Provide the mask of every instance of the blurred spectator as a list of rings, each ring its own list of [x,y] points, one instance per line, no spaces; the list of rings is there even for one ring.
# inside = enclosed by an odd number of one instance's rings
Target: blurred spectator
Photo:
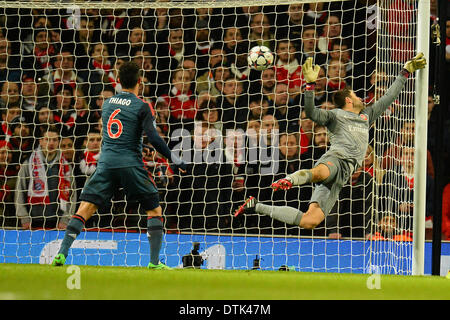
[[[155,108],[156,115],[155,119],[157,124],[157,127],[161,129],[164,135],[168,135],[169,134],[170,118],[170,111],[168,103],[164,98],[160,97],[156,99]]]
[[[53,115],[55,122],[61,124],[61,135],[64,136],[73,135],[73,132],[76,119],[76,112],[74,109],[75,100],[74,97],[74,92],[71,86],[59,86],[55,94],[50,101],[52,110],[55,110]]]
[[[442,197],[442,227],[443,239],[446,240],[450,240],[450,183],[444,187],[444,189]]]
[[[326,62],[326,55],[325,55],[317,50],[317,42],[316,27],[311,25],[312,26],[305,26],[303,29],[301,39],[301,46],[300,50],[301,54],[300,65],[304,63],[308,57],[312,57],[315,65],[323,66]]]
[[[383,182],[380,190],[381,194],[379,198],[380,207],[381,211],[395,213],[405,230],[412,232],[412,223],[414,207],[414,155],[415,151],[413,147],[404,144],[401,150],[400,162],[385,173],[383,177]],[[427,175],[427,182],[426,191],[427,197],[426,212],[427,220],[432,218],[432,197],[428,196],[433,194],[433,180],[431,176]]]
[[[188,71],[189,77],[189,81],[191,81],[191,88],[190,88],[194,93],[196,90],[196,81],[195,81],[197,77],[197,68],[195,62],[195,58],[193,58],[185,57],[181,62],[181,68],[187,71]]]
[[[127,30],[129,23],[129,18],[127,17],[127,13],[125,9],[114,9],[104,8],[99,16],[100,20],[100,24],[101,36],[100,40],[108,46],[110,53],[115,54],[114,50],[117,45],[123,43],[127,40]]]
[[[345,66],[340,60],[332,59],[334,60],[329,61],[327,74],[328,78],[328,80],[327,87],[329,91],[338,91],[344,89],[347,85],[346,80],[345,82],[346,77],[346,73]]]
[[[15,107],[6,108],[2,109],[2,121],[0,131],[0,139],[5,141],[9,143],[13,135],[13,132],[12,127],[13,121],[16,117],[20,117],[21,113],[21,111],[19,107],[15,106]]]
[[[198,74],[202,74],[207,71],[208,67],[214,65],[217,61],[211,61],[213,58],[209,56],[213,54],[212,50],[214,47],[214,40],[210,38],[210,30],[208,27],[208,22],[201,19],[197,21],[195,31],[195,56]]]
[[[326,220],[327,233],[329,238],[338,239],[344,237],[359,238],[363,238],[370,233],[371,224],[370,223],[372,212],[372,187],[373,185],[372,176],[361,168],[358,168],[352,175],[349,182],[342,188],[340,195],[340,199],[336,204],[329,215]]]
[[[279,142],[280,156],[280,167],[278,171],[286,175],[293,173],[300,170],[300,158],[299,137],[298,133],[291,132],[289,133],[284,133],[280,134]]]
[[[396,166],[400,165],[402,148],[409,145],[414,145],[415,133],[415,121],[404,121],[401,125],[401,127],[393,141],[388,141],[388,146],[383,154],[382,163],[383,169],[388,170]]]
[[[38,12],[35,8],[31,13],[30,17],[32,21],[29,21],[27,26],[23,25],[25,27],[23,31],[24,33],[23,39],[21,43],[21,55],[26,56],[33,56],[33,51],[35,47],[35,35],[34,30],[38,29],[43,30],[45,29],[50,30],[52,27],[52,22],[49,16],[42,12]],[[24,24],[27,23],[23,20]]]
[[[183,29],[179,28],[170,30],[165,39],[160,41],[156,52],[155,67],[158,71],[156,80],[158,85],[157,90],[157,95],[160,96],[164,94],[168,94],[171,89],[170,84],[174,72],[181,67],[180,63],[183,58],[192,54],[185,51],[183,36]]]
[[[305,12],[305,16],[313,20],[315,25],[319,28],[317,29],[322,29],[324,24],[325,24],[328,16],[329,11],[329,7],[327,2],[315,2],[317,3],[312,3],[308,4],[308,8]]]
[[[220,48],[215,47],[211,49],[209,59],[209,69],[203,72],[198,69],[198,73],[196,89],[197,94],[200,94],[204,92],[209,92],[210,96],[214,99],[222,92],[223,81],[232,75],[227,66],[225,66],[224,55],[224,51]]]
[[[19,83],[6,81],[7,82],[4,82],[1,88],[0,103],[0,107],[3,108],[21,108],[21,101],[20,88]]]
[[[14,60],[12,59],[13,55],[12,54],[11,45],[8,39],[4,38],[0,40],[0,83],[7,81],[16,82],[20,81],[20,70],[17,65],[14,65]]]
[[[228,173],[230,179],[224,179],[226,189],[222,190],[223,199],[230,201],[228,205],[230,211],[237,209],[239,203],[245,199],[246,190],[245,186],[247,181],[246,170],[246,161],[247,153],[245,147],[245,134],[239,130],[228,130],[225,138],[224,161],[221,167],[223,173]],[[226,228],[230,231],[229,227],[231,227],[231,216],[225,216],[220,219],[219,224],[222,228]],[[228,186],[231,181],[231,188]]]
[[[146,82],[145,96],[149,97],[156,95],[157,83],[156,85],[157,75],[157,71],[154,67],[154,60],[151,52],[149,47],[145,46],[135,50],[131,52],[132,61],[133,61],[141,68],[142,72],[142,79],[146,79],[145,84]]]
[[[22,228],[26,229],[33,228],[52,228],[65,229],[70,218],[74,213],[76,198],[76,194],[74,191],[74,182],[71,167],[58,150],[60,137],[56,131],[49,129],[39,141],[39,146],[32,154],[30,158],[22,164],[19,171],[17,183],[15,191],[15,200],[17,213],[17,217],[20,219]]]
[[[364,97],[364,102],[368,104],[374,103],[375,93],[375,91],[376,87],[381,86],[385,86],[387,83],[387,73],[382,70],[376,70],[371,73],[369,80],[368,90],[365,99]]]
[[[297,52],[294,45],[292,41],[286,40],[277,41],[276,56],[277,56],[275,64],[276,76],[278,82],[282,82],[288,85],[290,93],[297,93],[300,89],[302,85],[303,81],[302,68],[300,62],[297,57]]]
[[[288,86],[284,83],[277,83],[275,89],[275,95],[274,104],[272,107],[274,110],[274,116],[278,121],[280,132],[284,132],[288,130],[298,131],[298,120],[300,116],[300,105],[291,105],[288,92]]]
[[[274,34],[271,29],[272,29],[272,25],[269,19],[268,15],[261,12],[251,15],[250,28],[250,33],[248,38],[250,42],[250,48],[256,46],[265,46],[272,51],[276,50],[275,49],[275,38]]]
[[[193,162],[188,165],[188,170],[192,175],[182,175],[179,186],[180,189],[179,200],[179,207],[177,211],[180,231],[187,231],[194,232],[202,230],[214,231],[218,231],[222,220],[220,216],[227,217],[229,222],[230,212],[230,200],[223,199],[224,194],[223,190],[229,190],[231,187],[231,171],[223,172],[228,167],[214,160],[213,153],[218,151],[214,145],[215,137],[213,132],[206,124],[196,126],[192,136],[191,149]]]
[[[48,106],[44,105],[39,107],[39,108],[35,114],[33,123],[34,125],[33,135],[35,139],[41,138],[46,131],[47,131],[50,126],[55,128],[59,133],[61,126],[55,122],[54,113]]]
[[[331,49],[329,52],[329,61],[334,60],[340,60],[342,64],[344,64],[346,72],[346,75],[349,76],[353,75],[354,64],[352,60],[351,48],[348,42],[342,39],[338,41],[337,41],[332,44]]]
[[[373,228],[374,230],[366,236],[366,238],[373,241],[382,240],[405,241],[413,241],[412,237],[408,230],[404,230],[401,226],[398,225],[398,218],[391,214],[382,214],[382,216],[377,224]]]
[[[48,97],[39,94],[40,83],[39,85],[33,75],[29,75],[25,74],[22,79],[21,93],[22,99],[22,103],[21,108],[24,113],[23,114],[27,122],[33,122],[33,115],[37,110],[40,106],[48,103]]]
[[[280,14],[277,15],[277,19],[275,23],[277,26],[276,38],[279,40],[286,40],[288,39],[296,43],[301,40],[302,34],[302,30],[304,26],[310,25],[314,25],[314,20],[305,14],[304,8],[305,4],[290,4],[287,11],[287,17]]]
[[[326,73],[326,70],[322,67],[321,66],[319,72],[314,89],[314,100],[315,106],[319,106],[323,104],[325,102],[331,99],[331,96],[328,91],[328,81]]]
[[[79,27],[75,36],[76,41],[75,46],[74,54],[76,58],[75,64],[75,68],[78,72],[79,76],[86,80],[87,78],[87,73],[89,65],[89,53],[91,44],[98,43],[100,39],[99,30],[95,26],[95,21],[92,17],[81,16],[79,23]]]
[[[261,77],[259,81],[261,86],[261,92],[264,96],[266,100],[273,103],[275,92],[275,86],[277,78],[276,77],[276,72],[274,68],[270,68],[263,70],[261,73]]]
[[[302,166],[304,168],[313,168],[315,163],[327,150],[330,144],[327,129],[325,126],[317,125],[313,125],[313,145],[305,152],[301,154]]]
[[[70,137],[62,137],[60,143],[60,150],[62,155],[67,162],[73,166],[77,161],[76,152],[73,139]],[[77,184],[77,188],[80,188],[79,184],[78,186]],[[76,173],[74,176],[77,177]]]
[[[43,81],[47,81],[51,93],[55,93],[63,85],[70,86],[74,89],[84,81],[76,75],[77,74],[74,68],[74,57],[71,51],[66,49],[62,49],[61,52],[56,55],[54,61],[54,70],[50,72],[50,73],[43,77]]]
[[[192,123],[195,118],[196,112],[198,108],[196,98],[191,89],[190,75],[188,71],[183,69],[178,69],[173,72],[170,94],[161,96],[166,100],[170,110],[171,118],[174,122],[187,124]]]
[[[92,175],[95,171],[97,166],[97,162],[100,156],[100,150],[102,138],[101,133],[95,130],[91,130],[87,135],[86,140],[86,148],[80,161],[80,168],[82,173],[88,177]]]
[[[42,77],[50,72],[52,68],[51,62],[51,58],[56,54],[58,48],[52,43],[50,30],[45,28],[38,29],[34,29],[34,47],[31,56],[24,56],[22,60],[22,69],[30,71],[36,71],[39,77]]]
[[[75,120],[73,134],[75,137],[75,146],[78,150],[80,146],[80,141],[83,140],[89,130],[90,125],[89,120],[89,109],[87,100],[87,97],[83,91],[78,87],[75,91],[75,100],[74,104],[75,116]]]
[[[207,123],[208,128],[217,130],[222,133],[223,126],[221,120],[220,122],[221,116],[221,111],[216,105],[213,101],[205,101],[200,105],[196,116],[196,120],[200,123]]]
[[[363,164],[363,170],[370,174],[375,180],[376,183],[382,183],[383,179],[383,176],[385,172],[381,166],[381,162],[380,160],[376,155],[372,146],[369,144],[367,149],[365,158]]]
[[[341,20],[339,16],[334,14],[330,14],[323,28],[323,31],[318,40],[318,48],[321,53],[327,55],[332,49],[332,44],[340,40],[342,29]]]
[[[194,54],[193,47],[191,44],[187,44],[184,39],[184,34],[183,29],[179,28],[170,30],[168,39],[169,47],[169,56],[173,57],[178,63],[178,67],[180,67],[184,57],[190,56]],[[166,51],[163,55],[167,55]]]
[[[247,56],[248,52],[248,44],[246,45],[241,32],[241,29],[234,27],[229,28],[225,29],[223,40],[223,44],[224,44],[223,48],[226,59],[230,66],[234,64],[237,65],[238,56],[243,56],[243,55]]]
[[[136,48],[136,50],[131,51],[131,56],[133,57],[133,61],[141,68],[144,76],[150,77],[150,80],[154,78],[150,75],[155,72],[154,68],[154,64],[151,52],[149,47],[144,46],[142,47]]]
[[[9,141],[9,143],[12,147],[13,161],[19,163],[23,163],[30,155],[34,147],[34,139],[32,135],[32,129],[26,121],[24,117],[18,116],[12,120],[10,124],[10,128],[12,132],[12,136]]]
[[[148,42],[147,38],[147,34],[143,27],[139,24],[132,24],[127,29],[128,36],[127,41],[121,44],[117,45],[116,52],[117,56],[132,56],[132,53],[138,49],[140,49]]]
[[[308,148],[313,145],[314,141],[313,142],[314,128],[314,122],[306,116],[306,112],[302,109],[299,122],[300,126],[300,130],[301,134],[308,140],[306,140]]]
[[[95,104],[94,106],[90,108],[89,121],[91,122],[95,122],[101,119],[101,113],[103,102],[107,99],[115,95],[115,88],[109,85],[106,85],[103,89],[99,94],[95,100]]]
[[[17,227],[15,214],[14,199],[14,191],[17,179],[17,175],[18,171],[15,166],[12,162],[12,158],[11,147],[5,140],[0,140],[0,221],[0,225],[8,227]]]
[[[222,92],[222,95],[217,98],[216,102],[217,106],[221,109],[221,113],[222,117],[221,120],[225,129],[229,129],[240,128],[244,129],[246,126],[247,117],[248,113],[248,98],[243,93],[243,87],[241,82],[233,78],[229,78],[224,81]]]
[[[261,122],[261,127],[260,132],[261,136],[267,147],[273,147],[273,143],[278,142],[279,136],[279,125],[278,121],[273,115],[267,114],[262,117]]]
[[[249,109],[249,115],[248,120],[252,119],[260,121],[265,114],[274,113],[270,111],[271,109],[269,105],[269,102],[260,95],[255,95],[250,98]]]
[[[88,92],[95,97],[103,88],[103,83],[109,83],[108,77],[113,67],[113,62],[110,56],[109,50],[106,44],[100,42],[91,44],[89,52],[90,58],[89,67],[89,71],[86,79],[89,84],[90,82],[91,88]]]

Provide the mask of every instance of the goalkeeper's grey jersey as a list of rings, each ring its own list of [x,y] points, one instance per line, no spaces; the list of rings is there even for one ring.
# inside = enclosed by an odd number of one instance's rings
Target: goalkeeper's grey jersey
[[[340,109],[326,110],[314,107],[314,92],[309,90],[305,92],[305,111],[307,116],[315,122],[328,128],[330,143],[330,148],[327,153],[351,162],[356,168],[361,166],[365,157],[366,151],[368,146],[369,132],[370,127],[373,123],[394,101],[400,93],[407,79],[406,75],[400,74],[388,90],[384,96],[371,106],[366,108],[359,114]]]

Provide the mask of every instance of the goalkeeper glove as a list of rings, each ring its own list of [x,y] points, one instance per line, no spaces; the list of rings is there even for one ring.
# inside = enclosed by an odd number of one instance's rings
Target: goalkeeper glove
[[[290,178],[289,177],[285,177],[287,178],[280,179],[271,184],[273,191],[283,190],[287,190],[292,188],[292,182]]]
[[[419,53],[413,58],[405,63],[404,68],[404,69],[410,73],[412,73],[416,71],[417,70],[424,68],[426,65],[426,60],[423,53]]]
[[[318,77],[319,72],[321,68],[317,65],[313,65],[311,57],[308,57],[302,67],[302,69],[304,78],[307,83],[315,83],[315,82]]]

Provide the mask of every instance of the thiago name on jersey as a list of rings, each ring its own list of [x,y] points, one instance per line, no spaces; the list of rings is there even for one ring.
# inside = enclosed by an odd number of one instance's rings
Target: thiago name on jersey
[[[129,106],[131,104],[131,100],[129,99],[113,97],[111,99],[110,97],[109,103],[113,104],[117,104]]]

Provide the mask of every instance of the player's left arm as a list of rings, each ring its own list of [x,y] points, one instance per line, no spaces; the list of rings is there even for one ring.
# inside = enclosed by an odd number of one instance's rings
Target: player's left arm
[[[175,165],[181,172],[185,172],[187,167],[186,163],[172,152],[169,148],[165,142],[159,135],[156,129],[155,124],[155,120],[148,106],[144,105],[141,111],[140,116],[142,120],[143,129],[147,136],[149,142],[159,153],[165,157]]]
[[[315,107],[314,100],[314,88],[320,69],[319,65],[313,65],[313,59],[310,57],[306,59],[306,60],[302,67],[303,75],[306,83],[304,92],[305,102],[305,112],[308,118],[320,125],[329,126],[335,119],[335,114],[327,110],[320,109]]]
[[[397,99],[405,84],[409,76],[417,70],[424,68],[426,65],[426,60],[423,54],[424,53],[420,53],[410,60],[406,62],[402,70],[394,82],[389,88],[385,94],[376,102],[371,107],[367,108],[366,112],[369,116],[370,123],[373,123],[378,117],[382,115],[391,104]]]

